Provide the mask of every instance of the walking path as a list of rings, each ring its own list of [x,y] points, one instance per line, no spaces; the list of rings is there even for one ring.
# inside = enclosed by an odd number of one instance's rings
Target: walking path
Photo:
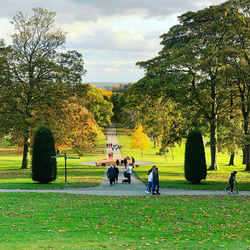
[[[122,184],[121,182],[124,170],[124,166],[119,166],[119,173],[118,184],[114,184],[113,186],[110,186],[109,181],[107,177],[107,170],[110,166],[106,166],[102,182],[99,186],[95,187],[87,188],[67,188],[59,190],[38,190],[16,189],[0,189],[0,192],[20,192],[43,193],[57,193],[80,194],[96,195],[105,196],[129,196],[133,195],[140,196],[146,196],[145,191],[146,187],[138,177],[132,172],[131,179],[131,184]],[[225,195],[225,191],[200,190],[171,189],[165,189],[161,188],[160,191],[162,195],[216,195]],[[114,145],[118,144],[115,127],[111,127],[108,132],[107,137],[107,143],[111,143]],[[113,151],[114,153],[114,158],[122,158],[122,155],[119,149]],[[240,191],[238,195],[243,195],[250,196],[250,191]],[[153,163],[147,162],[140,162],[136,161],[136,164],[153,165]],[[109,153],[110,153],[112,149],[107,147],[107,158]],[[90,163],[95,164],[95,161]],[[232,196],[235,194],[229,195]]]

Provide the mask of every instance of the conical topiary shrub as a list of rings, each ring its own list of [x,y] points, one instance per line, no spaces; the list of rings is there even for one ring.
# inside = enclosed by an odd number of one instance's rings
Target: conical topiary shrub
[[[202,138],[201,134],[199,130],[194,129],[189,132],[186,143],[185,152],[185,162],[184,166],[185,170],[185,179],[193,183],[200,183],[201,179],[206,179],[207,171],[207,170],[204,147]]]
[[[56,159],[50,157],[52,156],[56,156],[54,139],[51,131],[48,127],[41,126],[36,130],[35,134],[33,146],[32,157],[32,179],[37,182],[45,184],[55,180],[56,178],[57,170],[56,163]]]

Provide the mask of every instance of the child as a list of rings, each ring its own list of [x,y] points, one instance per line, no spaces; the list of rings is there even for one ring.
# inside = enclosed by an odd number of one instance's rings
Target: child
[[[225,190],[226,193],[230,187],[231,189],[231,193],[233,193],[234,181],[237,183],[236,178],[237,171],[233,171],[231,174],[230,178],[229,179],[229,185]]]
[[[148,170],[148,183],[145,193],[150,194],[151,192],[151,190],[153,182],[153,170],[155,167],[154,165],[152,168]]]

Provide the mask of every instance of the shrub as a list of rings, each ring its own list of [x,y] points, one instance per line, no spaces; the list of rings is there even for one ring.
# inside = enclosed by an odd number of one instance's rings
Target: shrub
[[[35,134],[32,153],[32,179],[37,182],[45,184],[55,180],[57,171],[56,164],[56,159],[50,157],[52,156],[56,156],[54,139],[51,131],[48,127],[41,126],[36,130]]]
[[[193,183],[200,183],[201,179],[206,179],[207,171],[205,155],[203,140],[201,134],[199,130],[194,129],[189,132],[186,143],[185,152],[185,162],[184,166],[185,170],[185,179]]]

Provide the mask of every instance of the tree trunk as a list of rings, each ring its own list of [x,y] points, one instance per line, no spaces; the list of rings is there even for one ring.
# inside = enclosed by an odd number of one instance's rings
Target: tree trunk
[[[28,139],[26,136],[24,139],[23,154],[22,164],[21,169],[27,169],[28,167],[28,154],[29,144]]]
[[[246,162],[245,161],[246,166],[245,171],[250,171],[250,150],[249,133],[249,121],[248,123],[249,119],[248,114],[250,113],[246,112],[243,112],[244,116],[243,114],[244,120],[244,132],[246,139],[247,137],[247,142],[244,148],[245,154],[245,160]]]
[[[250,171],[250,145],[248,145],[250,144],[246,145],[245,149],[245,153],[246,165],[245,171]]]
[[[143,157],[143,150],[141,150],[141,157]]]
[[[242,149],[243,155],[242,165],[245,165],[246,163],[246,155],[245,148]]]
[[[215,118],[211,120],[210,125],[210,141],[211,159],[211,165],[209,169],[212,170],[218,170],[218,155],[217,138],[217,123],[216,118]]]
[[[154,144],[154,148],[156,148],[156,141],[155,136],[153,140]]]
[[[212,77],[211,80],[212,80],[211,87],[211,98],[212,102],[211,105],[211,110],[210,129],[210,141],[211,159],[211,163],[210,170],[218,170],[218,155],[217,136],[217,100],[216,85],[216,81],[215,77]]]
[[[232,154],[231,152],[230,160],[228,165],[230,166],[234,166],[234,164],[235,152],[233,152]]]
[[[171,146],[172,159],[173,161],[174,159],[173,148]]]

